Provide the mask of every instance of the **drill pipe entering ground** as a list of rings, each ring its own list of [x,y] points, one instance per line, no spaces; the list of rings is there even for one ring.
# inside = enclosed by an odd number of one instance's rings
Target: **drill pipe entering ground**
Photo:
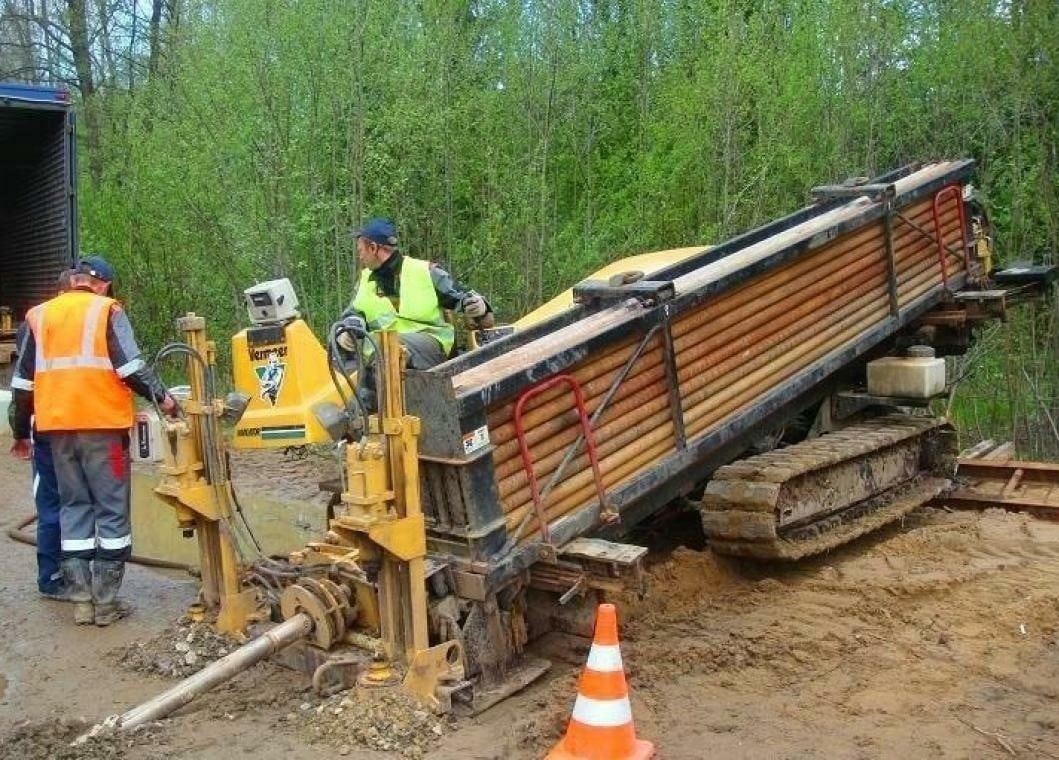
[[[308,636],[313,628],[313,621],[306,613],[299,613],[194,674],[162,693],[120,715],[108,719],[77,739],[74,744],[81,743],[104,727],[115,727],[122,730],[131,729],[146,723],[164,718],[206,692],[230,679],[287,646]]]

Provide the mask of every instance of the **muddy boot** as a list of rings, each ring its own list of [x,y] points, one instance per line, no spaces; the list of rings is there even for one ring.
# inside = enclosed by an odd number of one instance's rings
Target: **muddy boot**
[[[90,561],[83,559],[66,559],[61,562],[61,568],[66,588],[69,590],[69,599],[74,605],[74,622],[79,625],[90,624],[94,623],[95,613],[92,592],[92,574]]]
[[[117,601],[117,595],[122,582],[125,565],[124,561],[102,560],[97,559],[94,564],[92,593],[95,606],[94,622],[98,626],[106,626],[126,616],[130,611],[128,606]]]

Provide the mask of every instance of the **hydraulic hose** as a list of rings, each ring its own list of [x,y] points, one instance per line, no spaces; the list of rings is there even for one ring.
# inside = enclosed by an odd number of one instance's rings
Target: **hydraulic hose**
[[[19,521],[16,526],[6,531],[8,537],[15,541],[29,545],[36,546],[37,542],[35,537],[24,532],[25,528],[37,521],[37,514],[31,514]],[[128,561],[144,566],[157,568],[182,570],[192,572],[196,569],[186,564],[136,555],[132,555]]]

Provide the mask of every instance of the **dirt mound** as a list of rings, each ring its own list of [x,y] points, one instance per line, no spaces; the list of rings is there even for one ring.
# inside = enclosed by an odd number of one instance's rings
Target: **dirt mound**
[[[239,646],[241,642],[219,633],[209,623],[192,621],[186,616],[181,618],[172,626],[146,642],[138,642],[116,650],[111,653],[117,663],[137,672],[173,678],[184,678],[198,671],[208,664],[226,655]]]
[[[666,590],[667,595],[680,598],[697,597],[703,594],[729,590],[741,584],[742,580],[738,573],[733,570],[732,560],[716,555],[709,551],[696,551],[681,546],[665,561],[657,564],[649,571],[649,584]]]
[[[308,715],[305,725],[312,741],[320,741],[338,748],[340,755],[345,755],[354,746],[395,753],[402,757],[415,760],[428,756],[432,748],[442,736],[456,727],[455,719],[445,716],[435,716],[413,699],[402,692],[388,690],[372,693],[362,692],[358,693],[346,692],[332,696],[314,707],[308,702],[301,704],[301,712]],[[302,716],[290,714],[288,720],[305,720]]]
[[[737,570],[738,561],[712,553],[708,550],[698,551],[679,546],[665,560],[650,567],[647,573],[646,592],[642,597],[636,594],[625,594],[619,602],[624,616],[630,619],[660,615],[679,615],[690,607],[697,606],[703,599],[745,588],[748,582]]]
[[[574,700],[576,696],[580,668],[573,668],[554,677],[547,683],[532,691],[532,702],[516,720],[513,733],[517,740],[517,749],[532,753],[534,757],[542,757],[563,736],[571,715]]]
[[[87,721],[80,720],[59,719],[55,720],[27,722],[18,726],[6,736],[0,738],[0,760],[117,760],[127,756],[131,748],[139,747],[138,756],[148,758],[165,758],[168,754],[162,751],[153,752],[145,749],[148,745],[157,744],[164,738],[165,730],[157,724],[144,726],[139,729],[126,732],[107,731],[93,737],[77,747],[70,746],[73,741],[92,727]]]

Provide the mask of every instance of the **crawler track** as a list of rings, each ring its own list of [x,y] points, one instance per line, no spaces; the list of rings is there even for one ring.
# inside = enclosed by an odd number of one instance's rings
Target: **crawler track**
[[[768,559],[794,560],[831,549],[903,516],[949,487],[955,456],[955,432],[943,419],[892,414],[857,424],[818,438],[742,460],[718,469],[708,485],[700,507],[703,525],[712,548],[719,553]]]

